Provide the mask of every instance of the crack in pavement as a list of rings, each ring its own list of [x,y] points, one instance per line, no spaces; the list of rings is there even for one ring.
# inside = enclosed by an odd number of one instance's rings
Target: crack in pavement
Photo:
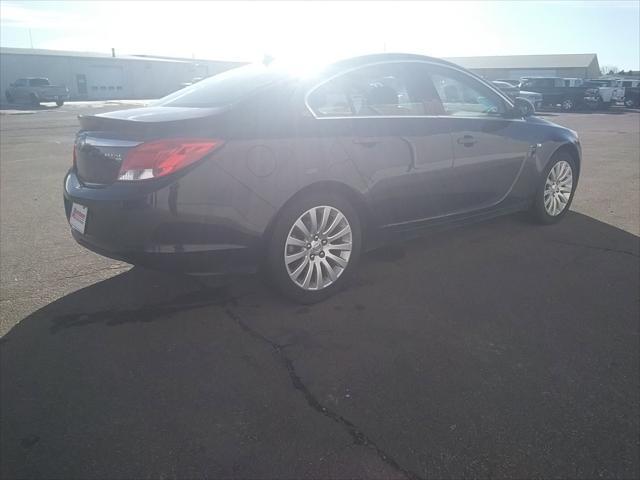
[[[630,251],[598,246],[596,245],[592,245],[566,241],[558,240],[550,240],[551,242],[563,244],[571,246],[577,246],[586,248],[590,249],[594,249],[606,252],[614,252],[633,256],[640,259],[640,255],[634,252]]]
[[[269,345],[279,357],[287,371],[294,388],[303,394],[310,407],[339,425],[351,436],[355,445],[368,447],[373,449],[381,461],[401,473],[407,478],[411,480],[420,480],[422,477],[402,466],[392,457],[367,436],[363,431],[350,421],[334,411],[323,405],[308,388],[297,373],[292,360],[288,357],[284,351],[285,346],[279,344],[256,331],[249,326],[242,320],[238,314],[228,307],[226,307],[225,312],[229,318],[235,322],[244,331],[255,338]]]

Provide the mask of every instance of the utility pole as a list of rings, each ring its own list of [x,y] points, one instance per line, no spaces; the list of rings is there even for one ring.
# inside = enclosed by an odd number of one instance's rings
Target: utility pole
[[[31,49],[35,48],[33,46],[33,43],[31,29],[30,27],[28,30],[30,42],[30,47]]]

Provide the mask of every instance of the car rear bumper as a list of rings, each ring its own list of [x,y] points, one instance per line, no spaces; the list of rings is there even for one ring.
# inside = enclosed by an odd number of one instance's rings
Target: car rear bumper
[[[39,96],[38,99],[39,101],[44,102],[45,102],[65,101],[69,98],[65,95],[63,96]]]
[[[40,102],[47,102],[64,101],[68,100],[68,93],[55,94],[53,93],[37,93],[35,94]]]
[[[132,249],[122,250],[113,247],[113,245],[101,243],[97,238],[82,234],[71,228],[72,236],[80,245],[102,256],[153,269],[197,275],[211,275],[235,273],[256,273],[258,262],[257,255],[255,255],[245,247],[224,245],[210,245],[201,250],[180,251],[180,247],[174,247],[174,251],[166,251],[162,253],[145,251],[144,249]]]
[[[143,185],[116,184],[104,187],[92,187],[83,185],[71,170],[64,180],[64,203],[66,216],[68,221],[73,202],[88,208],[84,234],[71,228],[73,237],[80,245],[103,256],[151,268],[194,274],[249,273],[257,270],[261,240],[260,232],[252,232],[243,225],[207,212],[216,210],[214,206],[190,205],[178,202],[179,181],[150,182]]]

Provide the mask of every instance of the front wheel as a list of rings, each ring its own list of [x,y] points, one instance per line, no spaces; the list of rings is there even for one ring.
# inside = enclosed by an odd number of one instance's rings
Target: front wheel
[[[8,103],[13,103],[13,98],[9,93],[5,93],[6,99]]]
[[[575,161],[571,155],[565,152],[560,152],[553,156],[540,178],[539,185],[534,200],[531,211],[535,220],[544,224],[550,224],[558,222],[568,211],[572,202],[576,186],[577,174]]]
[[[29,99],[32,106],[39,106],[40,104],[40,102],[37,96],[36,95],[32,93],[31,95],[30,93]]]
[[[305,304],[315,303],[325,299],[339,290],[346,284],[358,261],[361,249],[361,225],[356,211],[349,201],[337,194],[310,193],[284,207],[275,224],[268,248],[268,268],[277,288],[286,296],[297,302]]]
[[[635,107],[635,103],[633,99],[626,99],[624,103],[626,108],[631,108]]]
[[[55,102],[58,107],[60,107],[64,105],[64,101],[62,100],[58,100]]]

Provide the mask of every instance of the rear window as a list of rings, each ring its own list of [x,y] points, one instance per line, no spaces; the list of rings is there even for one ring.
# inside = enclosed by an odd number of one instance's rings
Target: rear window
[[[35,87],[47,86],[50,85],[48,79],[44,78],[38,78],[36,79],[30,79],[29,81],[29,85]]]
[[[236,102],[258,90],[268,86],[285,77],[284,73],[260,64],[251,64],[224,72],[177,91],[157,101],[154,105],[166,107],[183,107],[206,108],[228,105]]]

